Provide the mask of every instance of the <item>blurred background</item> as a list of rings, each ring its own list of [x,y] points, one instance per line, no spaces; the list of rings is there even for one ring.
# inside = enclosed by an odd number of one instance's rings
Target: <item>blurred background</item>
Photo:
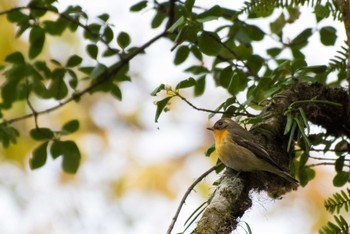
[[[208,158],[203,154],[213,143],[213,138],[206,128],[214,123],[219,117],[218,115],[209,121],[207,113],[196,111],[181,100],[173,99],[168,112],[162,114],[158,122],[154,122],[155,108],[154,102],[162,98],[149,96],[153,89],[162,83],[174,85],[188,76],[182,71],[188,64],[177,66],[173,65],[174,53],[169,50],[173,46],[169,41],[161,40],[146,51],[145,55],[135,58],[130,65],[131,82],[121,84],[124,100],[120,102],[111,97],[99,94],[85,95],[80,103],[72,103],[59,110],[38,118],[42,126],[59,127],[68,120],[75,118],[81,122],[81,129],[71,137],[78,143],[83,155],[82,165],[76,175],[64,174],[59,159],[54,161],[50,159],[43,168],[31,171],[28,165],[31,151],[39,144],[30,139],[28,132],[34,125],[34,120],[30,119],[16,123],[16,128],[23,133],[16,144],[6,150],[0,149],[0,233],[9,234],[74,234],[121,233],[126,234],[165,233],[184,193],[193,181],[216,162],[215,154]],[[330,217],[323,206],[323,201],[335,191],[332,185],[332,168],[318,167],[316,178],[305,188],[301,188],[286,195],[280,200],[273,200],[265,194],[252,194],[254,205],[243,217],[241,227],[234,233],[247,233],[245,222],[249,224],[253,233],[266,234],[317,233],[318,229],[326,223]],[[150,10],[139,13],[129,13],[129,7],[139,1],[78,0],[73,3],[82,6],[92,20],[102,13],[108,13],[116,33],[123,31],[129,33],[135,46],[142,44],[156,34],[157,30],[151,29],[150,22],[155,13]],[[41,59],[52,58],[61,61],[75,53],[84,54],[85,45],[79,32],[74,34],[66,31],[62,37],[48,37]],[[187,200],[174,229],[174,233],[183,231],[185,221],[194,210],[208,198],[215,188],[213,183],[220,176],[213,173],[199,184]],[[6,16],[1,16],[0,61],[3,65],[5,56],[17,50],[28,51],[28,35],[24,34],[21,38],[15,39],[16,28],[7,22]],[[230,96],[223,89],[215,87],[214,83],[208,79],[205,95],[194,99],[191,91],[182,93],[196,106],[209,109],[214,109]],[[323,51],[314,46],[306,48],[310,64],[324,64],[334,55],[335,50]],[[295,36],[295,29],[301,26],[317,24],[309,13],[313,10],[305,8],[298,23],[290,27],[290,34]],[[24,103],[20,103],[5,116],[12,117],[20,116],[31,111]],[[29,1],[1,0],[0,9],[4,10],[19,5],[26,5]],[[239,1],[216,1],[216,3],[239,9]],[[44,110],[55,103],[34,102],[36,110]],[[56,4],[62,11],[73,1],[61,0]],[[345,39],[342,25],[337,25],[338,37]],[[210,0],[200,0],[200,5],[207,6],[212,4]],[[269,21],[261,22],[262,27],[268,27]],[[276,18],[279,14],[274,14],[271,18]],[[84,60],[89,66],[89,60]],[[315,41],[320,39],[312,37]]]

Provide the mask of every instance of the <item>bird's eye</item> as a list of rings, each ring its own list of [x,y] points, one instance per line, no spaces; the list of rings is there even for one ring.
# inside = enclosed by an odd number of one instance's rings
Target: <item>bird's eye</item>
[[[218,125],[221,126],[223,125],[223,122],[219,122]]]

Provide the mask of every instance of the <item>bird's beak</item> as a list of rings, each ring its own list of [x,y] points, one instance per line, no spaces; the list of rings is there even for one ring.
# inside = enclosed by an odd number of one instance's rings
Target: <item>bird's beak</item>
[[[214,129],[210,127],[211,128],[207,128],[207,130],[213,131]]]

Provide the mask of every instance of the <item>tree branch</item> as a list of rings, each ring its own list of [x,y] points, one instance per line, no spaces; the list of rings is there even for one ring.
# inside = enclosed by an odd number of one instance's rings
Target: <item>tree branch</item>
[[[243,116],[252,117],[256,117],[255,115],[251,114],[246,111],[244,113],[242,112],[232,112],[226,111],[212,110],[198,107],[193,104],[184,97],[178,92],[177,91],[173,91],[174,95],[175,96],[179,97],[181,99],[190,106],[194,109],[198,111],[201,111],[216,114],[224,114],[232,116],[242,115]]]
[[[36,114],[38,116],[44,114],[49,113],[77,99],[78,99],[85,94],[91,91],[95,88],[104,83],[112,78],[137,55],[144,51],[145,49],[154,43],[154,42],[163,37],[168,33],[164,31],[151,39],[140,47],[135,50],[130,54],[127,56],[125,56],[123,60],[115,65],[114,66],[111,71],[92,84],[81,91],[72,95],[71,97],[61,102],[57,105],[42,111],[37,111]],[[3,121],[10,124],[34,116],[34,112],[29,114],[25,115],[19,117]]]
[[[172,220],[166,233],[169,234],[171,234],[171,232],[175,224],[179,214],[187,198],[190,193],[199,182],[200,182],[207,176],[212,172],[217,169],[218,166],[217,165],[210,168],[210,169],[206,171],[195,180],[186,191],[180,202],[180,203]]]

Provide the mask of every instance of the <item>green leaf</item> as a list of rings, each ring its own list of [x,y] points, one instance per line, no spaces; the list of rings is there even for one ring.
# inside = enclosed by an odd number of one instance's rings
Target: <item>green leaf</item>
[[[335,44],[337,37],[336,33],[336,29],[333,27],[328,26],[321,28],[320,33],[320,39],[322,44],[326,46],[333,46]]]
[[[107,48],[103,54],[101,55],[104,57],[108,57],[117,55],[119,52],[119,50],[110,48]]]
[[[169,101],[172,97],[172,96],[168,97],[167,97],[161,100],[156,103],[157,107],[155,117],[155,122],[158,122],[158,120],[160,116],[161,112],[162,113]]]
[[[296,59],[292,62],[291,66],[294,71],[297,71],[301,69],[306,67],[307,65],[306,61],[304,60],[306,59]]]
[[[83,37],[93,42],[98,42],[100,39],[100,32],[102,25],[100,24],[94,23],[87,25],[88,29],[89,30],[84,30]]]
[[[192,46],[191,49],[192,54],[199,60],[202,61],[203,57],[201,52],[200,51],[197,47],[198,46]]]
[[[308,120],[304,111],[300,106],[298,109],[298,110],[300,114],[300,117],[301,115],[303,121],[304,127],[305,128],[307,129],[307,133],[311,132],[310,131],[310,129],[309,125]]]
[[[264,63],[265,62],[263,58],[258,55],[252,55],[248,60],[246,64],[247,64],[247,65],[251,71],[257,74],[260,70],[262,67]]]
[[[205,89],[206,81],[206,75],[201,76],[198,80],[197,80],[195,85],[194,88],[194,95],[196,96],[200,96],[204,93]]]
[[[112,85],[111,90],[112,95],[120,101],[122,100],[122,93],[120,89],[117,85]]]
[[[50,84],[48,90],[51,96],[58,100],[60,100],[64,98],[68,95],[68,88],[64,80],[64,77],[66,70],[59,68],[57,69],[55,69],[52,74],[53,79],[52,79]]]
[[[11,11],[8,13],[7,14],[7,19],[11,22],[15,23],[16,22],[20,22],[29,20],[29,17],[25,14],[23,13],[19,10],[14,10],[16,11]]]
[[[311,145],[311,144],[307,136],[304,131],[304,128],[307,127],[303,125],[302,120],[299,119],[303,117],[295,117],[294,119],[296,122],[298,126],[299,130],[300,134],[301,132],[302,138],[303,140],[307,149],[309,149]]]
[[[174,64],[177,65],[178,65],[182,63],[188,58],[190,50],[189,50],[188,46],[180,46],[177,50],[176,55],[175,53]]]
[[[250,46],[252,41],[260,41],[264,38],[265,34],[261,29],[255,26],[247,25],[243,26],[245,27],[240,27],[236,33],[235,35],[235,39],[245,45]]]
[[[160,85],[152,91],[150,95],[152,96],[156,96],[159,92],[165,89],[165,85],[163,84]]]
[[[294,119],[293,116],[289,110],[286,114],[286,116],[287,120],[285,128],[283,135],[284,135],[288,134],[291,129],[292,124]]]
[[[290,132],[288,142],[287,149],[288,153],[291,149],[292,144],[293,142],[296,129],[297,125],[295,121],[293,121],[292,120],[292,124]],[[294,120],[294,118],[292,119]]]
[[[299,175],[298,173],[300,185],[304,187],[304,186],[308,184],[307,183],[315,177],[315,171],[310,168],[306,167],[304,167],[299,170]]]
[[[55,159],[59,157],[59,156],[63,156],[63,160],[62,165],[64,171],[68,173],[75,173],[78,169],[80,162],[81,157],[79,149],[76,144],[75,142],[69,140],[67,141],[62,141],[56,140],[52,143],[51,147],[50,152],[53,158]]]
[[[175,89],[177,90],[180,89],[191,87],[195,85],[196,85],[196,80],[193,78],[191,77],[185,80],[180,81],[177,85]]]
[[[35,68],[36,69],[43,73],[45,77],[50,77],[51,75],[51,71],[49,67],[47,66],[46,62],[42,61],[37,61],[33,64]]]
[[[207,55],[212,56],[218,55],[221,49],[222,45],[221,46],[221,41],[219,37],[216,33],[212,32],[203,31],[201,35],[199,36],[198,40],[198,44],[200,51]]]
[[[177,28],[184,25],[186,21],[185,20],[184,16],[181,16],[168,30],[169,33],[173,33]]]
[[[19,132],[14,128],[13,127],[3,123],[4,124],[0,124],[0,141],[1,141],[4,148],[6,148],[11,144],[9,143],[13,143],[14,144],[18,142],[16,140],[19,135]]]
[[[231,66],[229,66],[225,67],[220,73],[219,78],[219,84],[223,87],[227,89],[228,89],[229,86],[233,77],[233,71]]]
[[[61,17],[56,21],[47,20],[43,22],[43,26],[46,31],[48,34],[56,36],[61,35],[68,25],[68,21],[65,19]]]
[[[62,151],[63,146],[62,141],[58,140],[54,140],[52,144],[51,143],[50,153],[53,159],[55,159],[62,155],[63,149]]]
[[[282,13],[274,22],[270,23],[270,28],[271,32],[277,35],[280,35],[287,22],[286,21],[284,14]]]
[[[78,78],[76,74],[73,70],[69,69],[67,69],[67,72],[71,78],[69,81],[69,85],[72,89],[76,89],[78,84]]]
[[[62,129],[64,133],[71,133],[76,132],[79,128],[79,121],[75,119],[73,120],[72,120],[68,122],[63,125]]]
[[[281,53],[282,49],[280,48],[271,48],[266,51],[268,55],[272,56],[270,57],[275,57]]]
[[[314,72],[312,73],[318,74],[323,73],[327,71],[327,66],[323,65],[317,65],[313,66],[310,66],[303,68],[303,71],[310,72]]]
[[[166,19],[167,15],[160,11],[157,11],[157,12],[153,19],[151,23],[151,26],[154,30],[154,28],[158,28],[164,21]]]
[[[209,21],[215,20],[219,18],[222,14],[222,8],[218,5],[216,5],[211,8],[198,15],[196,21],[200,23],[203,23]]]
[[[107,13],[105,13],[100,15],[97,17],[103,21],[103,22],[107,22],[110,17]]]
[[[312,29],[310,28],[308,28],[304,30],[299,34],[292,40],[291,45],[296,48],[300,48],[299,49],[305,46],[308,42],[309,37],[312,35]]]
[[[301,155],[300,158],[299,163],[299,167],[304,167],[306,164],[309,158],[309,154],[308,153],[304,151]]]
[[[24,57],[21,52],[16,52],[9,54],[5,59],[5,61],[13,64],[25,64],[25,60]]]
[[[212,144],[207,150],[205,153],[205,156],[208,157],[215,151],[215,144]]]
[[[184,6],[187,12],[190,13],[192,12],[192,9],[194,5],[195,1],[196,0],[186,0]]]
[[[38,56],[41,52],[43,48],[45,40],[45,30],[40,27],[34,26],[30,32],[29,37],[30,46],[29,47],[29,58],[32,59],[33,59]]]
[[[129,45],[131,41],[130,37],[127,33],[123,32],[122,32],[118,35],[117,40],[117,42],[119,46],[123,49],[124,49]]]
[[[98,63],[91,72],[90,74],[90,78],[93,79],[99,78],[99,77],[107,71],[107,67],[104,64]]]
[[[90,75],[93,70],[95,67],[91,66],[86,66],[88,67],[79,67],[79,69],[78,70],[86,75]]]
[[[80,56],[76,55],[71,55],[73,56],[70,56],[67,62],[66,66],[69,67],[74,67],[79,65],[80,63],[81,65],[82,59]]]
[[[41,167],[46,163],[47,157],[47,151],[48,141],[47,141],[43,143],[38,147],[34,150],[32,156],[30,160],[30,168],[32,169],[36,169]]]
[[[89,44],[88,46],[87,44],[86,50],[87,48],[87,52],[90,57],[94,59],[96,59],[98,54],[98,48],[96,44]]]
[[[186,69],[185,71],[188,72],[193,73],[191,74],[197,75],[205,73],[205,74],[209,73],[209,71],[206,67],[199,65],[200,66],[195,65],[193,66],[192,66]]]
[[[317,4],[314,8],[314,12],[317,17],[322,19],[324,18],[328,18],[330,14],[330,10],[327,7],[320,4]]]
[[[147,7],[147,2],[149,1],[141,1],[131,6],[130,9],[131,12],[136,12],[140,11],[145,8]]]
[[[51,129],[47,128],[35,128],[31,130],[30,131],[30,136],[35,140],[39,140],[37,141],[44,140],[49,140],[53,138],[54,136],[54,134]]]
[[[74,141],[65,141],[63,143],[62,141],[63,147],[63,161],[62,165],[63,169],[65,172],[73,174],[76,173],[79,167],[80,163],[81,155],[79,149]]]
[[[109,43],[113,40],[114,36],[114,33],[112,29],[110,29],[112,28],[108,26],[104,29],[103,33],[103,37],[107,43]]]
[[[337,158],[335,162],[335,169],[337,173],[338,171],[338,173],[342,171],[344,166],[345,158],[345,156],[341,156]]]
[[[340,173],[339,171],[333,179],[333,185],[337,187],[340,187],[344,185],[349,181],[350,177],[350,173],[348,172],[341,171]]]

